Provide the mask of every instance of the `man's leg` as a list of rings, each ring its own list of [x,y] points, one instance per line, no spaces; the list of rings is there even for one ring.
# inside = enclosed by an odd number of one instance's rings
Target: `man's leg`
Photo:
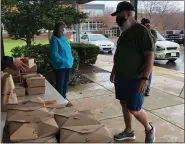
[[[127,100],[127,95],[126,91],[127,87],[126,88],[127,83],[123,82],[124,81],[117,77],[115,77],[115,89],[116,99],[118,99],[119,100],[122,107],[123,115],[125,122],[125,126],[126,126],[125,130],[120,133],[114,135],[114,139],[118,141],[127,140],[134,140],[135,138],[134,131],[133,133],[131,122],[132,118],[131,114],[128,109],[127,106],[126,102]]]
[[[144,126],[146,133],[146,135],[145,142],[149,143],[153,143],[155,139],[155,128],[149,123],[147,115],[145,111],[141,109],[143,108],[142,107],[144,100],[144,95],[143,93],[141,94],[138,93],[138,89],[140,84],[140,82],[136,81],[134,82],[130,82],[132,83],[128,84],[129,88],[128,87],[129,92],[129,96],[127,100],[127,108],[129,109],[130,113],[134,115],[137,120]]]
[[[120,101],[121,107],[122,105],[122,110],[125,124],[126,128],[124,129],[128,132],[132,132],[133,131],[131,123],[132,123],[132,116],[129,110],[128,109],[125,101]]]
[[[149,76],[148,84],[145,94],[145,96],[149,96],[150,94],[149,95],[150,91],[151,84],[152,78],[152,71]]]

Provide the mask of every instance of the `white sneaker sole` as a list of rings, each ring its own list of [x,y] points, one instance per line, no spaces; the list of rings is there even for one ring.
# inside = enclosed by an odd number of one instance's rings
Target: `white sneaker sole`
[[[132,140],[135,140],[136,138],[136,136],[132,137],[128,137],[119,139],[115,138],[113,138],[117,141]]]

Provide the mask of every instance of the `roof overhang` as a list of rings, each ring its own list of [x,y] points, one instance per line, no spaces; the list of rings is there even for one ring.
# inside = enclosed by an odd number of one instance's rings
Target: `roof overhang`
[[[84,4],[95,0],[56,0],[56,1],[58,4],[69,5],[74,3],[75,2],[79,4]]]

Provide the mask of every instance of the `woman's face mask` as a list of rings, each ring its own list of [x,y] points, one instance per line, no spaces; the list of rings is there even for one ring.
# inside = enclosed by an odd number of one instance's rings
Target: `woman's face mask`
[[[65,27],[63,30],[63,34],[66,34],[67,31]]]

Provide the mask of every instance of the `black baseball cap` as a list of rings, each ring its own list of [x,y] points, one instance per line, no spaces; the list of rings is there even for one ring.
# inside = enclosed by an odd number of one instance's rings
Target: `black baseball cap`
[[[125,2],[121,2],[118,4],[115,12],[111,14],[111,16],[115,16],[119,13],[123,11],[134,11],[135,9],[133,5],[129,2],[123,1]]]

